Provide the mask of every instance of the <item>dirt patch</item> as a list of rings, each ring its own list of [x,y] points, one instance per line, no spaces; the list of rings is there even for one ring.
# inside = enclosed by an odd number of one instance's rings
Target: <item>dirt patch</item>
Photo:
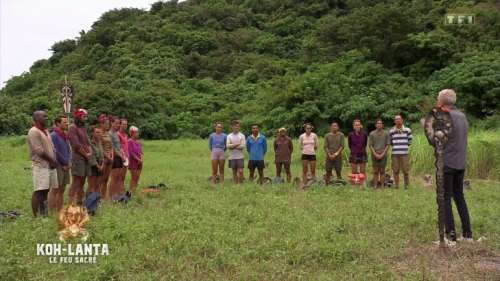
[[[443,249],[436,245],[427,246],[409,245],[405,251],[401,256],[393,258],[393,270],[404,279],[411,276],[420,280],[441,280],[445,281],[482,280],[500,281],[500,254],[496,253],[483,242],[462,242],[453,247],[449,248]]]

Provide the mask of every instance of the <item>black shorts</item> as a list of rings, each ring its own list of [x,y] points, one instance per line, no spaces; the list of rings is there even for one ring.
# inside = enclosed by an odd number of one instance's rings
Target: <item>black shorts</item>
[[[312,155],[302,154],[301,160],[314,161],[316,161],[316,155]]]
[[[368,158],[367,155],[355,156],[351,155],[349,159],[349,162],[353,164],[360,164],[368,162]]]
[[[102,172],[98,170],[97,166],[91,166],[90,171],[90,176],[102,176]]]
[[[264,169],[265,165],[264,160],[249,160],[248,163],[248,168],[253,170],[253,169],[257,168],[260,172],[261,171]]]
[[[117,169],[122,168],[124,167],[122,158],[121,158],[118,156],[114,156],[112,165],[112,169]]]

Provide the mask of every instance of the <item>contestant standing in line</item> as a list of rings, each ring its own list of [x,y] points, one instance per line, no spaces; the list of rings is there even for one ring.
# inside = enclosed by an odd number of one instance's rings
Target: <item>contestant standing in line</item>
[[[290,166],[291,164],[291,158],[293,151],[293,143],[291,139],[287,134],[287,130],[284,128],[280,128],[278,131],[278,135],[274,142],[275,159],[276,171],[276,177],[281,179],[281,172],[283,167],[285,171],[287,176],[287,182],[291,182],[291,178],[292,178]]]
[[[47,121],[47,115],[45,111],[35,111],[33,114],[33,119],[34,123],[32,128],[28,132],[27,140],[30,156],[32,163],[32,168],[33,186],[34,190],[31,201],[32,209],[34,217],[40,216],[47,216],[48,212],[47,205],[47,200],[49,189],[58,189],[57,170],[56,172],[57,162],[54,150],[54,146],[47,130],[46,131]]]
[[[57,163],[57,168],[58,188],[52,189],[49,191],[48,198],[49,211],[53,212],[57,212],[62,209],[63,205],[65,188],[70,182],[71,154],[71,150],[67,133],[68,127],[68,120],[66,116],[61,116],[54,119],[54,129],[50,135],[55,148]]]
[[[353,131],[349,133],[348,138],[348,145],[350,149],[350,153],[351,173],[354,174],[362,174],[366,180],[366,164],[368,160],[366,149],[368,136],[367,135],[362,128],[362,122],[358,119],[353,120]]]
[[[232,132],[227,137],[227,142],[226,147],[230,150],[229,161],[229,166],[232,170],[233,174],[233,182],[236,184],[241,184],[243,181],[244,155],[243,151],[246,146],[246,140],[244,135],[240,131],[241,122],[235,119],[232,123]]]
[[[336,174],[338,181],[342,178],[341,174],[342,166],[342,152],[344,148],[345,140],[344,134],[339,131],[339,124],[335,121],[331,123],[330,129],[331,131],[325,135],[324,140],[324,148],[326,156],[325,164],[326,174],[325,182],[328,184],[331,182],[333,169],[335,169]]]
[[[312,124],[306,123],[304,127],[305,132],[299,136],[299,142],[302,154],[301,158],[302,160],[302,166],[303,170],[302,177],[302,182],[303,186],[307,183],[308,179],[308,173],[309,169],[313,180],[316,180],[316,151],[319,145],[318,138],[316,134],[312,132],[313,128]]]
[[[216,177],[219,176],[219,180],[222,186],[224,185],[224,175],[225,155],[227,136],[223,131],[223,122],[216,122],[214,128],[215,132],[211,133],[209,137],[209,148],[211,152],[211,158],[212,176],[211,180],[213,185],[217,184],[216,183]]]

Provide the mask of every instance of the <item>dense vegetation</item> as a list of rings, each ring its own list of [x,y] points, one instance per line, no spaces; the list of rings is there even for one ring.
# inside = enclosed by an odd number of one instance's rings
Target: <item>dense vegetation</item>
[[[66,73],[76,91],[76,104],[89,109],[93,118],[97,113],[106,112],[128,117],[135,124],[142,128],[146,138],[170,138],[208,135],[212,121],[239,118],[246,124],[259,121],[267,132],[286,125],[295,136],[304,121],[311,121],[322,131],[331,119],[341,119],[345,128],[356,116],[367,121],[379,116],[388,119],[400,111],[414,123],[431,105],[436,92],[445,87],[453,87],[460,95],[459,104],[473,120],[481,120],[483,126],[496,127],[500,122],[500,7],[495,1],[431,0],[322,0],[220,0],[200,1],[193,0],[184,2],[156,2],[149,10],[123,9],[106,12],[87,32],[82,31],[79,37],[55,43],[52,47],[53,54],[49,59],[36,61],[28,72],[9,80],[0,92],[0,134],[23,134],[30,124],[30,112],[43,107],[53,116],[61,113],[58,91]],[[476,14],[476,23],[472,25],[444,25],[444,14],[455,12]]]

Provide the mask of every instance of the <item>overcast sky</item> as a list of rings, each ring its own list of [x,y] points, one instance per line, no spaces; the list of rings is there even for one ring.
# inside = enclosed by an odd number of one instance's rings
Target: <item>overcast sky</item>
[[[93,23],[105,12],[115,8],[130,7],[141,8],[149,10],[151,4],[159,0],[0,0],[0,88],[4,87],[4,82],[13,76],[19,75],[28,70],[33,62],[37,60],[50,57],[51,53],[49,49],[55,42],[67,39],[72,39],[79,36],[79,31],[83,30],[88,31]]]

